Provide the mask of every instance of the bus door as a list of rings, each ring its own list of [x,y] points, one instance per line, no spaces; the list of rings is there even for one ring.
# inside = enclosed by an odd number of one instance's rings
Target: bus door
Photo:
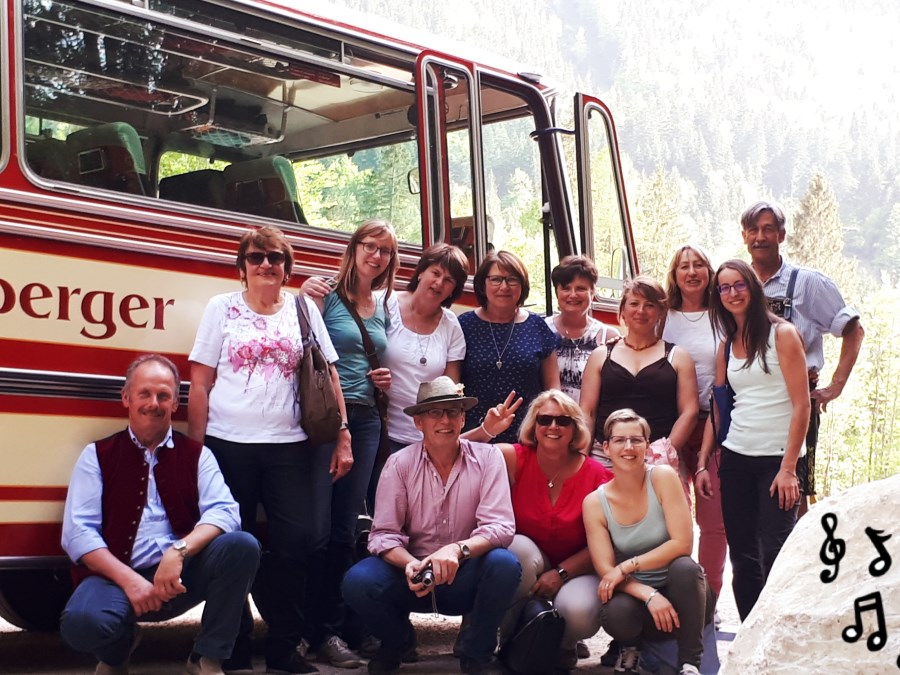
[[[638,273],[637,262],[623,182],[615,128],[609,109],[599,99],[578,93],[575,98],[575,149],[580,229],[582,250],[593,259],[600,273],[598,288],[601,310],[613,310],[621,296],[623,281]]]
[[[557,206],[565,203],[560,194],[547,195],[547,185],[561,185],[561,181],[546,180],[541,144],[533,140],[534,131],[551,126],[551,114],[545,98],[537,88],[519,79],[477,69],[443,55],[427,52],[420,55],[417,65],[417,105],[419,113],[419,162],[422,179],[421,212],[430,241],[447,241],[461,247],[468,254],[471,274],[490,250],[508,250],[521,257],[529,273],[532,288],[525,307],[540,313],[547,311],[551,293],[543,281],[560,256],[572,251],[559,249],[559,237],[552,236],[549,250],[544,250],[544,220],[569,227],[569,219]],[[545,219],[544,203],[551,204],[552,217]]]

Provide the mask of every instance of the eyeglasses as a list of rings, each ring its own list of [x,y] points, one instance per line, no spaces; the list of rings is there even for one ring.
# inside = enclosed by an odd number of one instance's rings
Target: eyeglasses
[[[572,425],[574,421],[573,418],[567,415],[555,415],[541,414],[536,416],[536,421],[539,426],[549,426],[555,422],[558,427],[568,427]]]
[[[441,420],[445,414],[451,421],[459,418],[464,414],[464,410],[457,408],[443,409],[440,408],[436,409],[430,409],[422,413],[433,420]]]
[[[739,293],[747,291],[749,287],[745,281],[741,280],[736,282],[733,284],[722,284],[717,287],[717,289],[720,295],[727,295],[733,291]]]
[[[504,282],[510,288],[522,286],[521,280],[516,277],[512,276],[491,275],[486,277],[486,281],[493,287],[500,287]]]
[[[362,247],[367,254],[372,255],[378,252],[381,256],[391,258],[393,257],[394,253],[393,249],[384,247],[378,247],[374,242],[359,242],[358,245]]]
[[[266,253],[258,252],[249,252],[244,255],[245,260],[253,265],[258,266],[262,264],[264,260],[268,260],[270,265],[275,266],[283,264],[286,258],[284,253],[279,251],[270,251]]]
[[[610,445],[621,446],[625,446],[629,444],[635,448],[640,448],[648,445],[648,441],[645,437],[639,436],[611,436],[609,440]]]

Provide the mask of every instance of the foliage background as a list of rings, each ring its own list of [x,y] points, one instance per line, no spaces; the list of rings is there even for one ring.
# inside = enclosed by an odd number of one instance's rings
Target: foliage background
[[[896,115],[900,77],[900,8],[891,0],[685,1],[531,0],[503,3],[361,0],[336,3],[412,27],[460,40],[527,64],[553,78],[563,91],[593,92],[605,100],[615,114],[629,200],[642,271],[662,278],[674,246],[688,240],[705,246],[716,264],[730,257],[748,257],[740,242],[739,213],[759,198],[778,199],[792,216],[786,252],[794,261],[821,269],[835,278],[847,301],[861,312],[867,339],[848,386],[824,416],[819,449],[819,483],[824,494],[896,473],[900,468],[900,293],[900,116]],[[827,338],[825,383],[837,362],[840,341]],[[559,108],[570,105],[562,95]]]

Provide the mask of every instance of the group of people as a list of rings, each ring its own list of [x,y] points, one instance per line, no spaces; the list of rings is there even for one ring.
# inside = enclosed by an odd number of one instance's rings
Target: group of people
[[[430,610],[465,617],[454,650],[463,673],[505,673],[495,653],[514,633],[527,598],[551,599],[566,622],[554,669],[564,673],[576,666],[580,642],[602,628],[615,639],[608,654],[618,672],[637,673],[641,641],[675,638],[681,673],[696,673],[701,664],[703,629],[712,621],[728,544],[740,617],[748,615],[797,516],[802,491],[813,495],[811,457],[815,444],[809,411],[841,394],[864,336],[858,317],[823,274],[789,266],[778,253],[786,222],[779,206],[761,202],[745,212],[741,226],[753,264],[731,259],[715,270],[701,248],[685,245],[673,255],[666,287],[645,275],[624,283],[617,330],[590,316],[598,272],[586,256],[567,256],[551,273],[560,312],[546,319],[524,309],[530,281],[522,260],[506,251],[489,252],[473,276],[477,308],[458,317],[448,308],[463,294],[469,261],[457,247],[442,243],[424,249],[405,291],[393,292],[399,263],[397,237],[387,221],[368,220],[352,235],[335,278],[307,278],[297,296],[287,292],[294,252],[282,232],[269,226],[245,233],[235,261],[244,289],[214,297],[205,309],[192,352],[187,436],[172,430],[171,416],[178,404],[179,371],[161,355],[141,356],[129,369],[122,397],[129,419],[128,429],[85,448],[74,472],[66,507],[63,543],[83,581],[62,616],[62,635],[74,647],[98,657],[97,673],[124,673],[139,637],[136,622],[167,618],[205,599],[208,605],[186,670],[190,673],[252,673],[250,592],[267,626],[264,653],[269,673],[316,673],[311,656],[336,667],[357,668],[367,656],[369,673],[394,673],[418,656],[409,612]],[[304,350],[297,316],[304,302],[313,336],[328,361],[343,421],[336,442],[312,446],[299,420],[295,372]],[[717,443],[710,390],[727,382],[735,394],[728,438]],[[844,337],[840,361],[830,386],[817,389],[824,331]],[[364,508],[374,515],[366,557],[356,562],[357,521]],[[692,501],[700,527],[699,564],[692,560]],[[786,306],[789,322],[772,313]]]

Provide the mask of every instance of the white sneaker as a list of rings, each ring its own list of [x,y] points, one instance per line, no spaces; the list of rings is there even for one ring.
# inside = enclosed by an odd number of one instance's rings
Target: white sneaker
[[[614,668],[614,673],[624,673],[627,675],[639,675],[640,650],[636,647],[630,647],[622,646],[618,659]]]
[[[680,675],[700,675],[698,668],[690,664],[684,664],[680,671]]]

